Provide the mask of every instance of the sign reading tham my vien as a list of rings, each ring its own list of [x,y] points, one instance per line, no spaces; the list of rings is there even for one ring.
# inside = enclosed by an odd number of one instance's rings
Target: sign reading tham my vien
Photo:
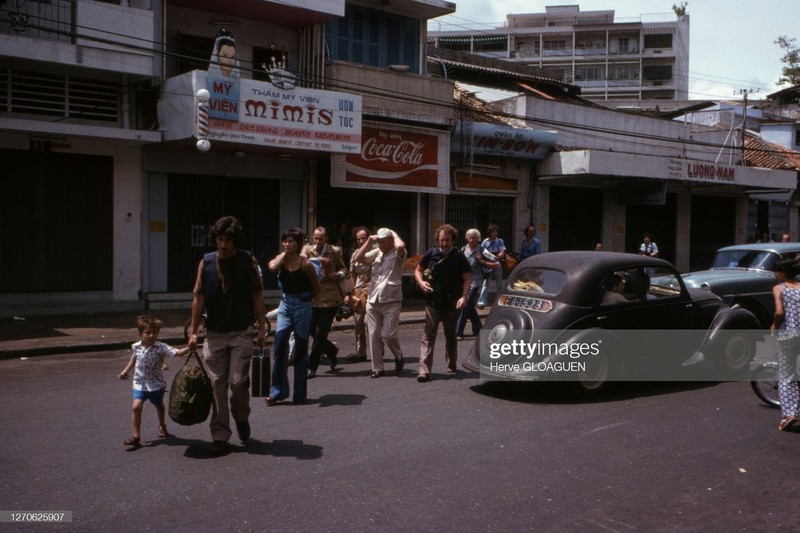
[[[213,141],[223,141],[264,145],[279,147],[341,153],[359,153],[361,146],[361,96],[328,91],[295,88],[288,90],[280,89],[268,83],[244,79],[230,80],[217,78],[208,80],[208,88],[211,95],[209,106],[209,139]]]

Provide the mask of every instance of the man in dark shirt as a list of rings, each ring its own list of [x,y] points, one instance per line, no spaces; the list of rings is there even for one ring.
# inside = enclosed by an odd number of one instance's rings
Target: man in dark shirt
[[[230,418],[232,414],[241,441],[246,442],[250,438],[249,405],[250,366],[254,337],[259,346],[263,346],[266,338],[263,286],[257,262],[249,252],[239,249],[242,237],[242,227],[237,218],[229,216],[218,220],[211,229],[210,235],[218,250],[205,255],[198,266],[192,309],[192,318],[189,348],[195,351],[197,344],[197,331],[202,313],[206,311],[206,335],[203,351],[207,371],[214,390],[210,427],[213,441],[209,451],[211,455],[223,455],[231,435]],[[257,338],[253,324],[258,320]],[[228,397],[230,388],[230,414]]]
[[[420,363],[417,381],[422,382],[429,381],[432,368],[433,354],[439,322],[442,322],[445,338],[445,350],[448,373],[455,373],[457,368],[457,349],[456,326],[460,309],[465,305],[471,281],[470,266],[464,255],[455,251],[454,243],[458,233],[453,226],[446,224],[439,227],[436,233],[438,246],[427,251],[421,259],[415,270],[415,279],[419,287],[426,295],[425,325],[420,352]]]

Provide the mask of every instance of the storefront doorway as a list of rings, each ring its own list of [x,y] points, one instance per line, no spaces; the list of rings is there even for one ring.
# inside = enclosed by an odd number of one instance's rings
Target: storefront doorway
[[[586,188],[551,186],[550,193],[549,251],[578,250],[592,250],[595,242],[602,239],[602,228],[603,190]]]
[[[675,237],[676,229],[676,195],[667,193],[664,205],[634,205],[630,204],[626,206],[625,245],[625,252],[638,253],[644,233],[650,233],[659,250],[658,257],[666,260],[674,264],[676,255]]]
[[[710,265],[717,249],[724,246],[735,244],[736,199],[732,198],[701,196],[692,196],[691,214],[690,259],[690,270],[694,271],[707,269]]]
[[[266,271],[263,265],[279,251],[280,238],[279,217],[280,182],[276,180],[173,174],[168,177],[168,204],[169,220],[167,225],[168,243],[168,292],[187,292],[192,290],[195,279],[197,265],[204,254],[215,249],[208,236],[208,229],[220,216],[235,215],[243,223],[244,233],[242,249],[250,250],[257,258],[265,275],[265,288],[270,289],[278,288],[276,277]]]
[[[21,293],[112,290],[113,281],[113,157],[2,149],[0,153],[4,170],[0,183],[4,187],[0,204],[0,222],[6,234],[0,246],[0,293]]]
[[[514,234],[523,230],[514,227],[514,199],[505,197],[475,196],[449,196],[446,201],[445,222],[454,226],[458,232],[457,247],[466,244],[465,234],[468,229],[475,228],[480,231],[482,239],[488,238],[486,231],[489,224],[496,224],[499,228],[498,237],[502,238],[509,252],[513,251]]]
[[[411,237],[412,222],[414,215],[414,193],[373,189],[331,187],[328,179],[319,179],[317,189],[317,224],[326,228],[329,236],[329,242],[342,246],[346,256],[353,243],[352,230],[362,225],[373,232],[382,227],[387,227],[397,232],[405,242],[410,243]],[[409,249],[410,255],[414,253]]]

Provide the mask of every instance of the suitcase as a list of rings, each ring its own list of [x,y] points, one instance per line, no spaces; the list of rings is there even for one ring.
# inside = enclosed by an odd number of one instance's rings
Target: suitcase
[[[252,373],[251,380],[251,395],[254,397],[265,397],[269,395],[271,371],[270,366],[271,361],[269,348],[254,346],[251,364]]]

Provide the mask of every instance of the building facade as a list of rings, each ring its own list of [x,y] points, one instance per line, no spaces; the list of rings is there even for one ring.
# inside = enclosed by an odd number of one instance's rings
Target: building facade
[[[107,2],[55,0],[1,5],[0,30],[0,147],[5,163],[2,220],[25,244],[27,260],[3,263],[0,299],[3,315],[188,306],[197,260],[211,248],[207,228],[217,217],[233,213],[245,223],[245,244],[262,262],[277,253],[282,228],[327,226],[334,240],[350,225],[387,225],[397,228],[411,246],[427,246],[433,198],[449,193],[449,136],[453,126],[452,82],[426,77],[424,62],[427,19],[454,12],[455,4],[442,1],[399,0],[388,7],[377,1],[352,4],[342,1],[221,2],[176,0]],[[267,297],[277,295],[276,279],[266,276]],[[383,150],[379,159],[361,151],[363,145]],[[3,257],[16,256],[14,243],[4,243]]]
[[[430,40],[436,47],[470,52],[477,55],[502,59],[548,70],[550,77],[579,86],[585,98],[596,100],[686,99],[688,94],[689,50],[689,15],[663,15],[656,21],[616,21],[614,10],[582,11],[578,5],[547,6],[544,13],[508,14],[504,27],[486,30],[430,31]]]

